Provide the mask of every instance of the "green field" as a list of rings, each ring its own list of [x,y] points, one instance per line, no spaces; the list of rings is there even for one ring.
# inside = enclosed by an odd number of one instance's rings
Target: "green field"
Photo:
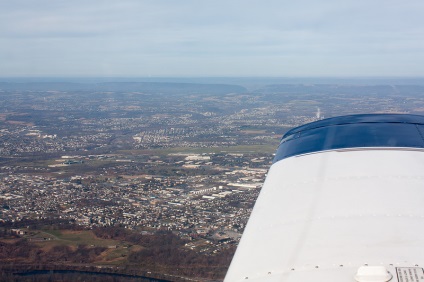
[[[165,155],[178,153],[185,154],[199,154],[206,153],[204,154],[233,153],[258,153],[273,154],[276,150],[279,143],[276,139],[275,143],[263,145],[243,145],[227,147],[200,148],[194,148],[180,147],[160,149],[138,150],[124,150],[117,152],[121,154],[136,155],[144,154],[159,155]]]
[[[56,241],[65,243],[69,245],[93,245],[97,246],[106,247],[114,245],[119,245],[123,243],[120,241],[106,239],[102,239],[98,238],[94,235],[92,231],[81,231],[59,230],[44,230],[39,233],[50,235],[50,237],[53,237],[52,241]]]
[[[133,245],[130,243],[123,241],[99,238],[94,235],[92,231],[86,230],[81,231],[63,230],[38,230],[34,231],[23,229],[29,233],[25,237],[36,244],[40,248],[47,251],[56,246],[68,246],[74,249],[81,245],[92,247],[102,247],[107,248],[96,260],[95,264],[120,265],[125,263],[125,259],[131,251],[137,251],[142,249],[144,247],[137,245]]]

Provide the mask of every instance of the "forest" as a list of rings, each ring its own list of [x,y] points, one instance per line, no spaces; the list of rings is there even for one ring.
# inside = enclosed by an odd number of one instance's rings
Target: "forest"
[[[189,278],[201,281],[211,281],[222,280],[225,274],[235,250],[231,247],[216,254],[208,254],[200,253],[186,247],[187,240],[183,240],[169,231],[157,231],[146,234],[120,227],[99,227],[89,230],[77,225],[67,223],[59,220],[55,221],[38,221],[32,220],[18,223],[20,225],[5,223],[0,224],[0,280],[10,281],[32,279],[27,281],[45,281],[47,276],[52,281],[72,281],[76,277],[85,277],[84,270],[104,276],[99,281],[131,281],[145,277],[167,281],[185,281]],[[16,234],[17,230],[31,233],[43,230],[48,234],[48,232],[79,234],[91,234],[98,244],[90,242],[57,240],[46,238],[42,241],[32,240],[28,236]],[[129,251],[117,259],[108,261],[104,259],[114,250],[101,244],[102,241],[113,242],[126,246]],[[40,271],[56,271],[49,274],[22,276],[35,270]],[[89,276],[88,280],[97,280],[97,276]],[[58,273],[58,271],[71,270],[73,272],[63,273]]]

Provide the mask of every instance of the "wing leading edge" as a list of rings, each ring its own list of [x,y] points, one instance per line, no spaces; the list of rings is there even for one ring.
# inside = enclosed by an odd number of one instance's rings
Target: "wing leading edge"
[[[424,203],[424,142],[423,135],[424,117],[411,115],[357,115],[329,119],[302,126],[287,132],[283,137],[275,158],[254,208],[228,272],[225,281],[360,281],[424,281],[424,251]]]

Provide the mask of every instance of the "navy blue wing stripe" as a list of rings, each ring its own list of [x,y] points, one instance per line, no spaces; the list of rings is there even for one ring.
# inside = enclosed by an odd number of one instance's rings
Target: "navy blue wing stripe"
[[[292,129],[283,136],[275,157],[274,162],[289,157],[302,154],[334,149],[338,149],[362,147],[401,147],[424,148],[424,117],[413,115],[383,114],[376,114],[374,115],[366,115],[346,116],[324,120],[308,124]]]

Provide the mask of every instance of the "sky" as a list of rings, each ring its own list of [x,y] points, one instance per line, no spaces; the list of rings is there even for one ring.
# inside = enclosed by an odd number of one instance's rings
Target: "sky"
[[[424,1],[420,0],[236,0],[71,0],[0,0],[0,77],[40,77],[47,76],[110,77],[203,76],[318,77],[393,77],[424,77]]]

